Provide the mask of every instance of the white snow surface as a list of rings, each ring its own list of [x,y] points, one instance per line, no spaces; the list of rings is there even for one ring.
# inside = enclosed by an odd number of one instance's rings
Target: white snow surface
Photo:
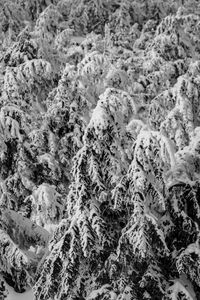
[[[22,293],[16,293],[12,288],[12,291],[9,287],[9,294],[6,299],[7,300],[32,300],[34,299],[33,296],[32,290],[30,290],[26,292],[21,294]]]
[[[16,293],[13,288],[8,285],[5,282],[6,287],[8,291],[8,296],[7,294],[6,300],[34,300],[33,293],[33,291],[31,289],[23,293]]]

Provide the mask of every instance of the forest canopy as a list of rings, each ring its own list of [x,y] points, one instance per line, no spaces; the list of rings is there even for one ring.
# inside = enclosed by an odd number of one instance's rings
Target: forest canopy
[[[200,2],[196,0],[0,0],[0,299],[7,299],[6,284],[14,288],[15,292],[22,293],[31,288],[37,300],[200,300],[200,46]]]

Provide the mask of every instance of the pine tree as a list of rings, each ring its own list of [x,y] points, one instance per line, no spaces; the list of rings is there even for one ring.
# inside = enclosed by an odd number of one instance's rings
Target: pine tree
[[[64,238],[62,243],[52,241],[51,247],[54,255],[51,252],[44,262],[42,275],[38,273],[38,278],[35,287],[36,298],[40,299],[50,297],[64,298],[68,295],[72,298],[72,293],[79,294],[83,293],[86,295],[90,292],[81,285],[77,287],[71,284],[82,280],[94,272],[94,276],[96,282],[95,287],[98,287],[98,277],[104,275],[98,274],[98,270],[94,269],[95,260],[100,260],[98,269],[102,267],[109,252],[115,242],[115,235],[120,234],[115,232],[113,226],[120,227],[112,217],[113,213],[109,206],[109,195],[117,182],[120,180],[121,173],[125,172],[128,163],[123,148],[127,146],[127,140],[122,140],[123,125],[129,119],[129,115],[135,108],[134,104],[130,96],[122,90],[114,88],[107,88],[105,92],[101,95],[87,128],[83,140],[83,146],[77,153],[74,159],[72,170],[73,178],[68,196],[66,214],[68,222],[66,227],[62,225],[58,227],[58,231],[65,229]],[[59,283],[60,287],[59,294],[55,290],[56,284],[54,278],[55,267],[58,273],[58,278],[62,278],[62,273],[65,270],[61,267],[67,257],[65,269],[70,271],[68,277]],[[49,271],[51,277],[49,285],[41,289],[41,282],[46,281]],[[87,270],[83,271],[81,278],[77,277],[78,271],[83,268],[84,260],[87,266]],[[124,156],[123,161],[124,165],[120,162],[120,155]],[[106,232],[106,226],[109,226],[110,236]],[[65,249],[69,249],[69,255],[66,256]],[[58,257],[61,250],[63,254],[63,258]],[[103,280],[106,282],[106,273]],[[108,215],[104,215],[106,210]],[[107,223],[109,219],[111,224]],[[118,146],[120,150],[118,153]]]

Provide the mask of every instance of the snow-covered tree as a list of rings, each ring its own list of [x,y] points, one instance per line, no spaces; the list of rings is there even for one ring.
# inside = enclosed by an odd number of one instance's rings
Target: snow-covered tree
[[[57,232],[62,230],[64,238],[61,244],[53,240],[51,247],[54,254],[52,257],[52,251],[44,262],[43,270],[42,274],[38,273],[38,278],[35,286],[36,298],[41,299],[44,297],[55,297],[62,298],[72,294],[74,288],[76,293],[84,293],[86,296],[92,289],[87,282],[88,291],[78,284],[77,288],[72,282],[80,282],[81,278],[88,277],[87,272],[94,272],[95,280],[93,285],[98,286],[97,281],[98,271],[92,266],[98,258],[100,267],[104,265],[105,260],[100,254],[111,249],[118,232],[112,229],[116,222],[112,217],[112,212],[109,207],[109,200],[112,190],[120,179],[122,175],[126,171],[128,163],[128,158],[125,152],[128,142],[127,137],[123,138],[124,126],[128,121],[131,113],[136,109],[133,100],[127,93],[122,90],[114,88],[107,88],[105,92],[101,96],[93,113],[83,138],[83,147],[79,150],[74,159],[72,170],[73,178],[66,205],[66,217],[68,221],[64,227],[66,231],[65,234],[63,231],[63,225],[58,226]],[[66,269],[70,271],[68,277],[59,283],[60,285],[59,293],[56,293],[55,286],[54,271],[57,267],[58,278],[62,278],[62,274]],[[41,289],[41,282],[46,279],[50,271],[51,281]],[[84,260],[87,266],[87,270],[84,269],[80,279],[78,275],[78,269],[83,268]],[[65,255],[67,260],[65,268],[62,268],[62,261],[65,262]],[[58,256],[61,250],[64,256],[60,260]],[[106,226],[109,226],[110,237],[106,231]],[[65,252],[66,246],[70,253]],[[108,216],[104,215],[107,209]],[[107,220],[111,221],[110,225]],[[76,268],[77,272],[73,272]]]

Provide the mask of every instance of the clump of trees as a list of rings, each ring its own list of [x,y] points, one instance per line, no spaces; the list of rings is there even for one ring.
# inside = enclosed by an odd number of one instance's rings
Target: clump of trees
[[[0,2],[1,12],[0,83],[0,251],[1,299],[6,299],[5,281],[18,292],[23,293],[29,286],[33,289],[35,300],[65,299],[158,300],[197,300],[200,296],[200,227],[200,179],[199,175],[200,159],[200,109],[198,100],[200,96],[200,13],[198,1],[166,1],[76,0],[51,0],[45,1],[7,0]]]

